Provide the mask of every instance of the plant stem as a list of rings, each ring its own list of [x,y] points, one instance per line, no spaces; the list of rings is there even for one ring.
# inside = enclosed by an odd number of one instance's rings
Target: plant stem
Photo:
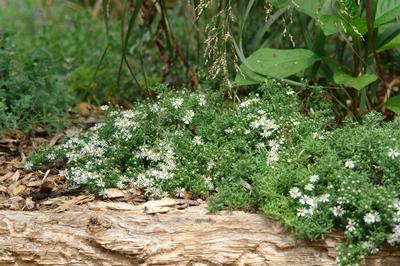
[[[387,87],[384,79],[380,58],[377,53],[376,48],[374,35],[374,31],[372,19],[371,10],[371,0],[366,0],[365,3],[366,16],[368,31],[368,40],[370,43],[370,47],[372,51],[376,64],[377,73],[380,80],[385,89]]]

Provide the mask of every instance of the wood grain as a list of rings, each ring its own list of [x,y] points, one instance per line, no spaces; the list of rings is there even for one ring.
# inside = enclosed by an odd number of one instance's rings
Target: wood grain
[[[245,213],[238,211],[209,214],[205,204],[180,210],[176,208],[174,201],[151,202],[137,206],[126,203],[108,203],[102,202],[92,203],[78,209],[59,213],[48,211],[42,212],[0,211],[0,265],[198,265],[305,265],[335,265],[335,244],[341,237],[333,235],[320,242],[295,242],[287,231],[277,222],[258,214]],[[365,265],[400,265],[400,250],[386,249],[368,259]]]

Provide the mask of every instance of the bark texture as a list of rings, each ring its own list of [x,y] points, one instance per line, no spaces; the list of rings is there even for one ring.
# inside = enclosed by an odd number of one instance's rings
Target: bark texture
[[[60,212],[42,212],[0,211],[0,265],[198,265],[291,265],[335,265],[335,244],[340,240],[340,236],[331,236],[320,242],[294,242],[289,233],[277,222],[266,218],[258,214],[251,214],[238,211],[209,214],[205,204],[180,210],[175,201],[159,201],[137,206],[126,203],[92,203],[79,209]],[[367,259],[365,265],[400,265],[400,251],[385,249],[379,253]]]

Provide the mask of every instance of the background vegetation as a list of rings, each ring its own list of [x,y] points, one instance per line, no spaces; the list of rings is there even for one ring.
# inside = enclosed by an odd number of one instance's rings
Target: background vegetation
[[[81,103],[103,111],[104,120],[83,134],[68,138],[57,148],[43,148],[31,155],[25,165],[27,169],[45,167],[55,161],[63,162],[69,182],[99,196],[109,187],[127,188],[131,185],[141,189],[148,198],[158,198],[166,195],[187,198],[208,198],[211,210],[230,209],[257,209],[293,228],[297,236],[316,239],[338,228],[344,232],[346,240],[340,247],[339,264],[352,265],[377,250],[384,241],[396,246],[400,243],[399,166],[400,152],[398,116],[400,109],[399,79],[400,53],[400,0],[275,0],[267,1],[199,0],[187,1],[165,0],[32,0],[22,1],[0,0],[0,131],[33,130],[37,127],[45,127],[49,132],[61,130]]]

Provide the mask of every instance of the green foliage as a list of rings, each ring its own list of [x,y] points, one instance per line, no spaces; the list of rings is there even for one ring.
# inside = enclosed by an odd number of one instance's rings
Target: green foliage
[[[279,49],[264,48],[257,51],[248,58],[247,57],[246,63],[241,66],[244,77],[240,74],[236,76],[236,85],[243,85],[256,84],[265,81],[265,76],[279,78],[285,78],[298,73],[303,70],[312,65],[319,59],[314,53],[308,50],[302,49],[283,50]]]
[[[280,219],[295,228],[296,235],[313,240],[320,238],[324,234],[332,231],[337,227],[343,228],[347,241],[339,247],[340,256],[339,265],[353,265],[369,254],[377,252],[379,246],[386,240],[393,244],[399,242],[397,229],[399,210],[398,202],[399,198],[399,152],[400,142],[396,137],[399,133],[399,127],[393,124],[382,122],[380,115],[371,112],[362,124],[356,125],[348,123],[342,128],[331,131],[317,129],[314,133],[302,136],[302,141],[286,152],[281,154],[281,159],[274,168],[267,171],[258,180],[259,195],[264,203],[261,208],[267,215],[271,215]],[[392,235],[392,230],[397,232]]]
[[[292,49],[288,50],[284,42],[274,37],[272,33],[264,43],[274,48],[265,48],[267,45],[256,47],[246,59],[242,50],[238,48],[237,52],[242,63],[236,77],[236,86],[249,85],[263,82],[265,76],[280,78],[291,78],[293,84],[305,86],[297,80],[304,77],[311,81],[318,81],[320,85],[332,85],[343,89],[332,91],[327,89],[343,108],[345,101],[350,101],[353,106],[345,112],[351,112],[359,121],[364,114],[364,110],[378,110],[387,102],[387,97],[383,98],[378,96],[391,90],[384,82],[384,71],[390,66],[385,64],[384,60],[395,61],[399,59],[396,48],[399,48],[400,25],[398,21],[400,4],[398,0],[388,1],[382,0],[357,2],[352,0],[316,1],[299,1],[273,0],[266,2],[274,6],[268,9],[273,19],[275,14],[279,15],[282,7],[288,7],[288,14],[282,18],[283,26],[277,25],[277,21],[265,22],[273,31],[283,31],[283,36],[289,38]],[[386,51],[385,57],[378,53]],[[382,84],[377,91],[378,81]],[[287,64],[281,65],[282,59]],[[357,91],[353,93],[350,88]],[[320,57],[314,56],[313,52]],[[298,30],[300,24],[302,29]]]
[[[7,34],[3,34],[0,39],[0,130],[16,128],[25,129],[28,127],[43,126],[49,129],[60,128],[66,115],[66,111],[71,99],[71,95],[57,76],[54,67],[50,65],[48,55],[40,49],[34,50],[29,55],[23,54],[19,54],[17,49],[11,43]]]
[[[296,236],[316,240],[338,227],[343,229],[346,241],[338,247],[340,252],[339,265],[348,265],[356,263],[369,254],[375,252],[384,241],[394,244],[400,243],[400,212],[399,193],[400,153],[399,128],[395,123],[382,123],[382,117],[376,113],[370,113],[360,125],[348,121],[340,128],[335,128],[332,115],[322,104],[322,109],[314,106],[309,116],[302,116],[296,94],[289,86],[268,80],[257,92],[237,104],[225,99],[218,92],[190,93],[185,91],[173,92],[163,86],[155,88],[157,99],[139,103],[131,110],[107,110],[105,122],[97,125],[85,134],[71,138],[58,148],[44,149],[28,158],[27,167],[38,167],[59,159],[67,160],[66,176],[71,183],[82,186],[91,192],[100,193],[109,187],[125,188],[131,186],[141,188],[151,199],[165,196],[209,198],[210,210],[215,211],[222,209],[251,209],[257,207],[268,216],[277,218],[293,228]]]

